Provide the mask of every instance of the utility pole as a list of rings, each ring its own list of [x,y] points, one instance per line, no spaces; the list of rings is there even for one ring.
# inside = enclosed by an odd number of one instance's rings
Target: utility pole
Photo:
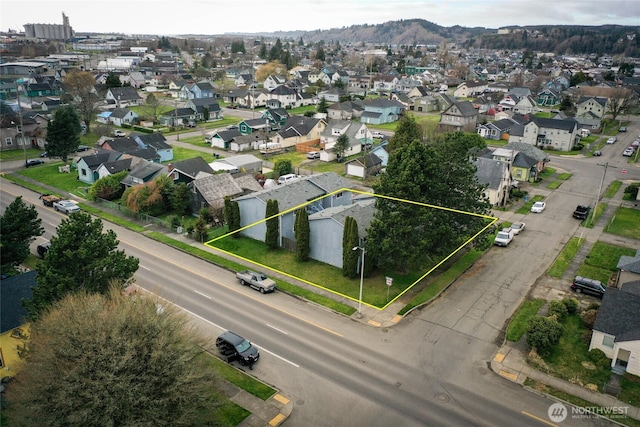
[[[15,136],[17,141],[19,136],[21,140],[23,148],[25,165],[26,165],[27,159],[26,143],[24,135],[23,118],[20,100],[19,91],[19,87],[20,86],[16,85],[16,95],[18,106],[18,114],[19,126],[20,126],[18,134]]]
[[[596,195],[594,206],[591,213],[591,217],[590,221],[587,222],[587,224],[591,225],[595,216],[599,201],[601,197],[601,194],[603,187],[604,184],[606,173],[609,166],[607,161],[605,164],[596,164],[604,167],[603,172],[602,178],[600,183],[598,191]]]

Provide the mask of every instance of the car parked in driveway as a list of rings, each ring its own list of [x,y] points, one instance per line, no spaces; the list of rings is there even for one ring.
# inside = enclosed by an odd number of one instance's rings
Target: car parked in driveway
[[[113,136],[118,137],[126,137],[126,133],[124,131],[117,129],[113,131]]]
[[[546,203],[544,202],[538,201],[533,204],[531,208],[531,212],[535,213],[539,213],[543,212],[546,207]]]
[[[69,214],[80,211],[80,209],[78,205],[72,201],[68,200],[61,200],[56,202],[55,203],[54,201],[53,206],[55,210],[66,214]]]
[[[583,293],[593,295],[601,298],[605,294],[606,290],[605,286],[598,280],[593,279],[580,276],[576,276],[573,281],[571,285],[571,289],[577,293]]]
[[[319,159],[320,157],[320,152],[318,151],[311,151],[313,152],[308,152],[306,156],[308,160],[309,159]]]

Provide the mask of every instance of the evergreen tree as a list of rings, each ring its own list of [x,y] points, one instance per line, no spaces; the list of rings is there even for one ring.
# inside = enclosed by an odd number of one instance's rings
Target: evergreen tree
[[[480,185],[475,177],[475,166],[469,161],[470,153],[485,144],[478,135],[468,136],[461,132],[449,135],[437,144],[425,145],[416,140],[408,145],[398,149],[390,156],[386,174],[382,175],[379,184],[374,187],[375,194],[478,214],[488,214],[490,206],[484,195],[484,186]],[[395,269],[404,274],[411,269],[421,267],[434,255],[448,253],[482,228],[484,221],[481,217],[379,197],[376,200],[376,211],[367,236],[368,247],[367,251],[380,267]]]
[[[287,159],[278,159],[280,160],[276,160],[273,171],[274,171],[274,175],[278,177],[284,175],[292,173],[293,171],[291,160]]]
[[[321,113],[327,113],[327,110],[328,104],[325,97],[323,95],[318,102],[317,109],[318,112]]]
[[[108,88],[118,87],[122,87],[122,83],[120,80],[119,76],[112,72],[110,72],[107,77],[106,81],[105,82],[105,87]]]
[[[138,269],[139,261],[136,257],[127,257],[123,251],[117,249],[119,242],[113,229],[103,232],[103,225],[100,219],[93,219],[89,213],[77,212],[64,219],[57,228],[57,235],[51,238],[51,245],[44,260],[38,266],[37,285],[33,290],[32,298],[24,303],[31,317],[37,318],[54,303],[69,294],[83,291],[91,293],[107,293],[110,286],[118,285],[122,288]]]
[[[310,229],[307,210],[303,207],[297,210],[296,215],[295,235],[296,241],[296,259],[303,262],[309,260],[310,248]]]
[[[6,274],[13,266],[22,263],[28,256],[30,252],[29,245],[38,236],[43,234],[44,230],[41,226],[42,221],[39,217],[35,207],[24,203],[21,195],[8,205],[4,213],[0,218],[0,255],[2,272]]]
[[[354,252],[353,248],[359,246],[358,226],[356,220],[351,217],[346,217],[345,220],[343,234],[343,275],[350,278],[356,277],[357,275],[360,252],[356,249]]]
[[[341,134],[336,141],[335,145],[334,146],[334,152],[335,152],[337,156],[339,161],[340,161],[344,158],[345,154],[349,148],[349,137],[345,134]]]
[[[224,214],[225,220],[228,226],[229,233],[232,233],[240,228],[240,217],[239,206],[237,202],[235,202],[228,198],[226,198],[224,204]],[[232,235],[238,238],[238,232]]]
[[[81,132],[80,120],[73,106],[63,106],[54,112],[53,120],[49,121],[47,127],[47,142],[45,147],[50,157],[59,157],[66,163],[70,154],[75,152],[79,146],[80,140],[79,136]]]
[[[266,223],[266,227],[265,242],[268,247],[273,249],[279,247],[279,217],[277,216],[279,212],[278,202],[277,200],[269,199],[266,206],[266,212],[265,217],[267,218]],[[275,216],[272,218],[270,217]]]
[[[404,115],[399,122],[397,126],[394,134],[389,140],[389,147],[391,151],[410,144],[414,141],[422,141],[423,132],[421,128],[417,123],[412,115]]]

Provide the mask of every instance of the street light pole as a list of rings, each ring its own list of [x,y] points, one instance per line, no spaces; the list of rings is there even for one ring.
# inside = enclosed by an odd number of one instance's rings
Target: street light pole
[[[365,255],[366,251],[363,243],[363,247],[357,246],[352,248],[353,251],[357,250],[361,250],[361,255],[360,276],[360,280],[359,293],[358,304],[357,317],[362,319],[362,303],[363,283],[363,279],[365,260]]]

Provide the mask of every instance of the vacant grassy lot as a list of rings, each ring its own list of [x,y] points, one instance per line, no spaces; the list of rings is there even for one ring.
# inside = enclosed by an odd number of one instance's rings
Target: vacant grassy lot
[[[531,299],[523,302],[510,321],[507,329],[506,336],[507,340],[515,342],[519,341],[521,337],[525,334],[528,325],[528,321],[537,314],[541,307],[545,304],[545,300],[541,299]]]
[[[606,231],[612,234],[636,239],[640,239],[640,210],[631,208],[619,207],[607,226]]]
[[[70,173],[60,173],[58,168],[65,164],[61,161],[57,161],[18,171],[17,174],[30,178],[39,182],[51,185],[63,191],[60,195],[64,197],[66,192],[67,193],[82,197],[85,197],[89,185],[78,180],[78,174],[76,169],[72,168]]]
[[[606,284],[611,276],[616,270],[616,266],[621,255],[626,255],[631,256],[635,255],[636,249],[632,249],[601,242],[596,242],[584,262],[578,270],[578,275],[588,277],[599,280]]]
[[[547,272],[550,277],[561,278],[575,256],[581,246],[584,244],[585,240],[576,237],[572,237],[565,246]]]

